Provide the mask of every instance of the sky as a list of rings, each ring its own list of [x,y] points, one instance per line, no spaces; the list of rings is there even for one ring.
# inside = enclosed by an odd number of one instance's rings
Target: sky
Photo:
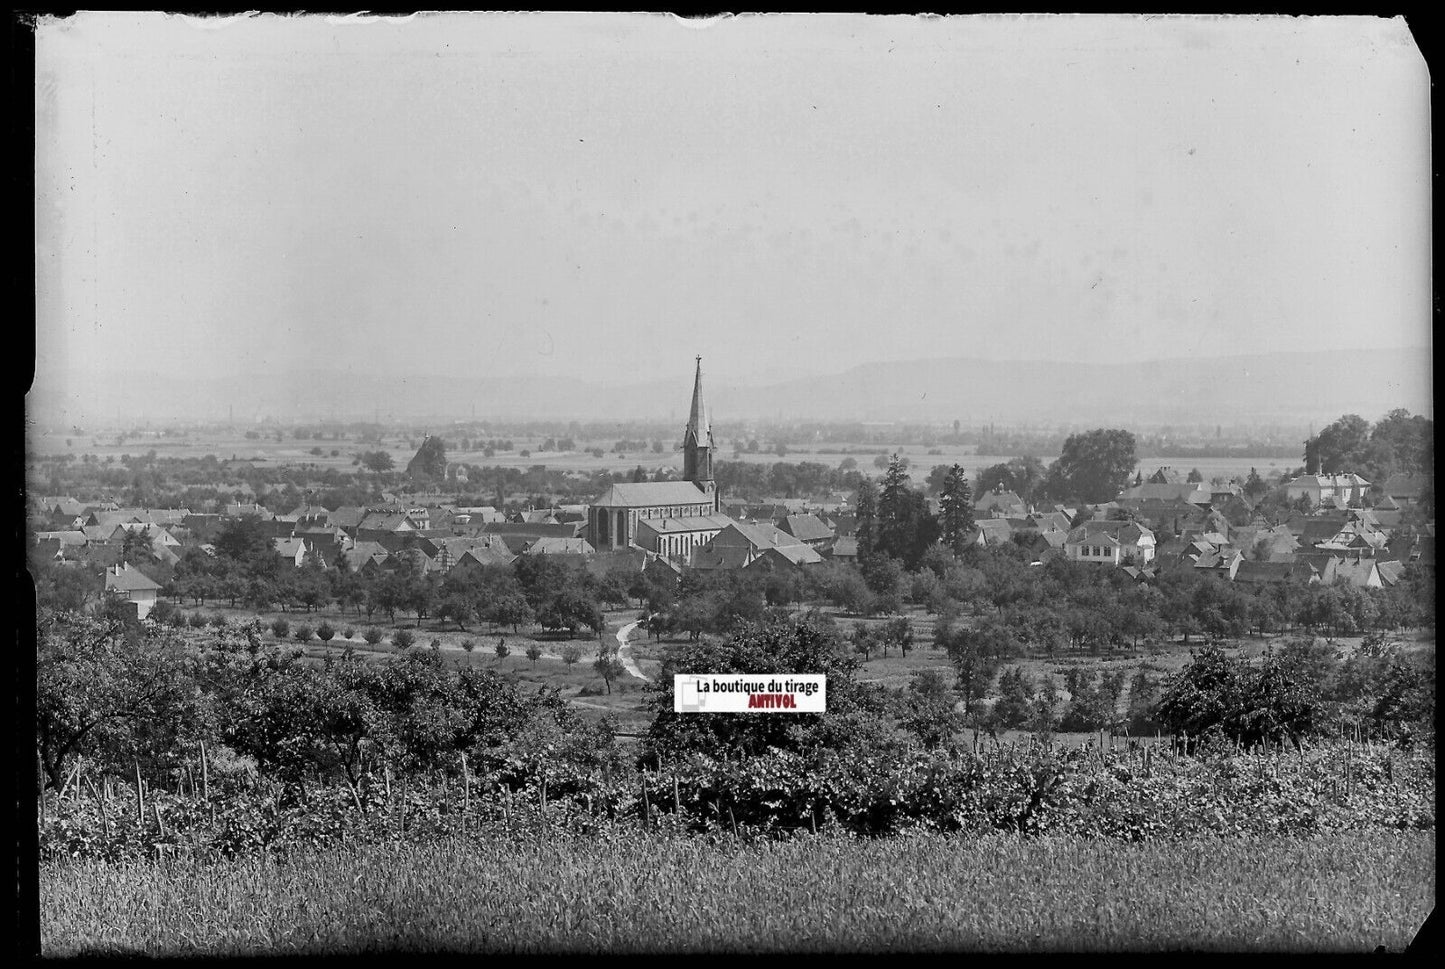
[[[731,383],[833,373],[873,361],[970,357],[1099,363],[1293,350],[1430,346],[1430,131],[1428,70],[1403,21],[1369,18],[759,16],[690,23],[665,15],[455,14],[398,19],[256,16],[212,20],[154,14],[86,14],[37,27],[36,137],[37,383],[83,393],[84,381],[130,371],[228,375],[321,367],[332,373],[538,374],[630,383],[653,372],[688,373],[695,354]]]

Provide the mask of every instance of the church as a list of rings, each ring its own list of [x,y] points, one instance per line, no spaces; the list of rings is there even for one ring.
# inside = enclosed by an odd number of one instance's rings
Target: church
[[[687,562],[693,549],[708,542],[732,522],[722,514],[713,471],[715,448],[710,419],[703,401],[700,357],[698,357],[691,407],[682,442],[684,461],[683,481],[616,483],[592,503],[588,513],[586,538],[598,552],[635,546],[671,559]]]

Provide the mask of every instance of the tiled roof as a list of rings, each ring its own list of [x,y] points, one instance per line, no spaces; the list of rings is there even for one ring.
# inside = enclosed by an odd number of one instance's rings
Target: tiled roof
[[[814,515],[804,514],[787,516],[780,523],[780,529],[804,542],[825,540],[833,537],[833,531]]]
[[[639,528],[645,527],[660,535],[665,535],[703,531],[719,531],[733,524],[733,520],[724,515],[702,515],[677,518],[645,519],[638,522]]]
[[[715,496],[704,493],[695,483],[684,481],[615,483],[591,504],[595,507],[626,508],[705,503],[712,504]]]
[[[105,590],[110,591],[130,592],[135,591],[156,591],[162,587],[143,573],[129,564],[106,569]]]

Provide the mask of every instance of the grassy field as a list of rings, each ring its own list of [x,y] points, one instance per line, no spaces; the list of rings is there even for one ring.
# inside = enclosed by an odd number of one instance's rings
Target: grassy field
[[[783,843],[740,844],[660,834],[622,833],[596,838],[540,832],[508,839],[482,838],[428,847],[400,845],[210,864],[182,860],[132,865],[66,862],[40,871],[41,939],[46,956],[130,954],[153,956],[355,953],[373,951],[521,951],[1082,950],[1370,951],[1406,947],[1434,904],[1434,832],[1126,845],[1078,840],[918,836],[866,842],[826,834]]]

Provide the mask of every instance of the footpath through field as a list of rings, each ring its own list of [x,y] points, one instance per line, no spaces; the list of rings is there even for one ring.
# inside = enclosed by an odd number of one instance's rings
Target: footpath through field
[[[646,682],[651,682],[650,678],[644,675],[628,652],[630,636],[640,623],[640,619],[627,624],[621,627],[616,634],[619,646],[617,655],[624,668],[633,676]]]

